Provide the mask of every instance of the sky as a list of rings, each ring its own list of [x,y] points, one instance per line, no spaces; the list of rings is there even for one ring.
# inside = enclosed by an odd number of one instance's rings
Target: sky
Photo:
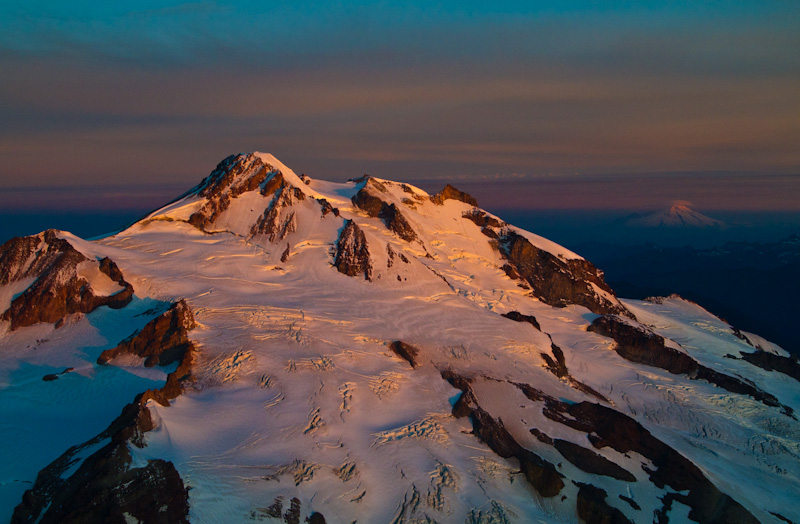
[[[514,207],[642,207],[679,198],[710,208],[800,211],[800,3],[794,0],[728,1],[420,2],[123,2],[8,0],[0,4],[0,205],[5,212],[45,210],[138,209],[169,200],[198,182],[229,154],[256,150],[271,152],[293,169],[323,179],[342,181],[363,174],[430,185],[457,180],[493,200],[514,199]]]

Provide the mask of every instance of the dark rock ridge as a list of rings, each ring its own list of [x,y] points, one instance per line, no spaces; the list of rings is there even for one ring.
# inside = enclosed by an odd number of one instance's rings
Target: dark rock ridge
[[[659,335],[640,325],[636,325],[615,315],[606,315],[596,318],[587,330],[616,340],[615,351],[627,360],[660,368],[674,374],[686,375],[691,379],[703,380],[734,393],[748,395],[768,406],[781,407],[784,413],[791,416],[793,409],[783,405],[772,395],[763,391],[750,382],[721,373],[702,365],[687,354],[666,345],[665,339]]]
[[[420,364],[417,358],[419,353],[419,349],[411,345],[398,340],[391,343],[389,347],[394,353],[408,362],[413,368],[417,368]]]
[[[584,447],[565,440],[557,439],[553,439],[553,445],[565,459],[583,471],[588,473],[610,477],[627,482],[636,482],[635,476],[628,471],[613,462],[598,454]]]
[[[253,154],[245,155],[231,155],[218,164],[211,174],[188,194],[196,194],[207,199],[201,208],[190,216],[188,222],[202,230],[212,227],[217,218],[229,207],[232,199],[246,192],[255,190],[265,182],[270,174],[274,174],[277,170],[272,166],[265,164],[260,158]]]
[[[305,199],[305,194],[299,189],[287,183],[280,172],[275,172],[262,189],[262,195],[274,194],[263,214],[253,225],[250,232],[251,237],[262,235],[267,237],[270,242],[283,239],[290,233],[296,231],[297,225],[295,214],[292,210],[285,214],[281,212],[298,202]]]
[[[75,370],[74,369],[73,367],[67,367],[62,371],[58,373],[52,374],[48,374],[44,376],[43,376],[42,380],[47,382],[56,380],[60,378],[62,376]]]
[[[707,479],[699,468],[672,448],[655,437],[633,419],[615,409],[591,402],[570,403],[554,398],[527,384],[510,382],[530,400],[542,404],[542,414],[550,420],[586,434],[589,442],[596,449],[610,447],[623,455],[633,451],[652,461],[652,469],[643,464],[642,469],[659,489],[672,488],[662,499],[664,506],[660,512],[666,515],[674,499],[691,508],[689,517],[697,522],[713,524],[733,523],[754,524],[758,522],[746,508],[722,492]],[[551,497],[560,493],[563,486],[562,476],[552,465],[516,442],[500,420],[495,419],[480,406],[471,386],[473,380],[448,369],[441,372],[442,377],[463,393],[453,407],[453,415],[457,417],[469,416],[473,424],[473,433],[496,453],[505,458],[515,457],[520,461],[521,469],[530,483],[542,496]],[[609,476],[633,483],[637,479],[628,471],[588,449],[578,445],[549,437],[535,427],[529,430],[542,443],[554,446],[562,456],[582,470],[591,474]],[[585,522],[630,522],[625,515],[609,506],[605,501],[607,495],[605,491],[588,484],[583,489],[579,483],[579,494],[577,503],[579,515]],[[634,510],[639,505],[631,499],[629,503]],[[482,377],[487,380],[496,380],[489,377]]]
[[[479,207],[476,199],[468,194],[457,189],[448,183],[440,192],[432,196],[431,195],[431,200],[434,204],[443,205],[445,200],[451,199],[463,202],[475,207]]]
[[[363,275],[365,279],[371,281],[373,268],[365,235],[353,220],[347,220],[344,225],[337,241],[334,257],[334,265],[338,271],[348,276],[358,276]]]
[[[768,371],[777,371],[800,381],[800,364],[796,357],[787,357],[770,353],[762,350],[758,350],[752,353],[740,352],[743,359],[752,364]]]
[[[703,474],[697,466],[670,447],[656,438],[632,418],[611,408],[588,402],[570,404],[545,396],[544,415],[554,421],[586,433],[593,446],[598,449],[609,447],[623,454],[633,451],[652,461],[653,470],[643,464],[642,468],[656,486],[662,489],[668,486],[676,492],[688,491],[688,493],[669,493],[663,498],[665,506],[671,505],[671,500],[676,500],[690,507],[689,518],[695,521],[712,524],[753,523],[759,522],[749,511],[729,496],[719,491]]]
[[[455,387],[461,390],[462,394],[453,408],[453,415],[457,417],[468,416],[473,424],[473,434],[480,440],[489,446],[495,453],[504,458],[514,457],[519,461],[521,470],[527,480],[541,496],[549,498],[558,495],[564,486],[563,477],[556,469],[554,465],[531,451],[521,446],[511,435],[503,424],[502,420],[494,418],[479,406],[474,394],[471,389],[469,379],[458,375],[451,371],[447,370],[442,372],[442,377]]]
[[[194,361],[194,349],[190,342],[180,356],[178,369],[168,375],[165,387],[147,391],[137,396],[133,402],[124,407],[121,414],[102,433],[82,444],[72,447],[40,472],[33,487],[24,494],[12,517],[12,524],[38,522],[44,524],[102,522],[126,523],[126,513],[141,522],[170,524],[188,522],[188,491],[173,464],[160,459],[149,460],[144,467],[132,467],[133,458],[129,446],[144,447],[144,433],[153,429],[155,425],[146,403],[151,399],[165,406],[183,391],[184,384],[191,380]],[[80,459],[81,452],[91,452],[71,476],[64,476]],[[193,318],[184,301],[172,305],[171,311],[185,307],[188,317]]]
[[[98,263],[98,269],[124,289],[110,296],[98,296],[85,278],[78,276],[78,264],[91,260],[75,249],[67,240],[58,237],[56,230],[48,230],[37,235],[11,239],[0,248],[0,282],[6,284],[30,277],[38,277],[35,281],[12,301],[10,306],[2,315],[3,320],[10,321],[12,330],[42,322],[56,323],[71,313],[88,313],[103,305],[118,309],[127,305],[132,299],[134,291],[132,286],[125,281],[121,272],[114,262],[107,258],[92,263]]]
[[[510,311],[501,315],[517,322],[525,322],[531,324],[535,328],[541,332],[541,328],[535,317],[531,315],[527,315],[523,314],[518,311]]]
[[[501,253],[507,259],[509,268],[504,268],[511,278],[521,278],[530,285],[535,296],[547,304],[558,307],[562,307],[572,304],[580,305],[597,314],[619,313],[634,317],[622,304],[616,300],[613,290],[604,282],[602,272],[589,262],[582,259],[563,260],[552,254],[536,247],[525,237],[509,229],[503,229],[499,236]],[[613,301],[602,296],[595,291],[593,285],[614,297]]]
[[[366,178],[363,186],[351,199],[354,205],[372,217],[380,218],[386,228],[392,231],[404,240],[411,242],[417,238],[416,234],[405,217],[395,204],[389,204],[376,194],[387,192],[384,185],[372,178]]]
[[[461,217],[468,219],[481,228],[481,232],[488,237],[493,240],[499,239],[499,235],[497,231],[500,228],[507,227],[506,223],[494,217],[490,216],[485,212],[479,209],[474,209],[464,213]]]
[[[618,509],[610,506],[604,501],[607,497],[607,491],[587,483],[575,483],[579,489],[577,499],[577,508],[578,516],[587,524],[634,524]]]
[[[196,326],[191,310],[185,300],[181,300],[172,305],[168,310],[148,323],[140,330],[129,336],[112,349],[103,351],[97,360],[98,364],[105,364],[121,354],[131,354],[145,359],[144,365],[149,368],[157,364],[163,366],[182,359],[187,349],[191,344],[188,337],[188,332]]]
[[[571,386],[585,393],[592,395],[600,400],[607,401],[605,397],[589,386],[577,380],[569,374],[562,349],[552,341],[552,337],[548,334],[550,338],[552,357],[542,351],[540,355],[545,362],[547,369],[559,378],[565,379]],[[523,314],[517,311],[512,311],[501,315],[515,321],[528,323],[537,329],[541,331],[540,325],[534,316]]]
[[[284,513],[283,496],[278,496],[269,507],[259,508],[251,512],[250,516],[252,520],[262,520],[265,518],[280,520],[287,524],[300,524],[302,502],[298,498],[294,497],[290,500],[289,506]],[[305,518],[304,522],[311,524],[326,524],[326,520],[323,515],[317,512],[312,512],[309,516]]]

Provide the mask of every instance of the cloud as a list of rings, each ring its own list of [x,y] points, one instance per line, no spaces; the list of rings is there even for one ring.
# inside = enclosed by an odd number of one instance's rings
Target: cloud
[[[365,172],[406,180],[505,173],[546,174],[688,171],[706,170],[800,173],[800,154],[795,137],[800,136],[800,37],[796,17],[745,2],[702,19],[712,8],[665,9],[654,4],[637,11],[595,9],[589,1],[570,11],[527,3],[512,9],[474,5],[347,6],[313,9],[302,3],[274,3],[265,11],[248,4],[182,3],[136,10],[115,3],[94,8],[48,7],[32,2],[0,18],[0,70],[14,72],[0,78],[0,187],[35,181],[40,184],[103,184],[129,181],[194,183],[230,152],[269,149],[288,164],[319,177],[342,180]]]

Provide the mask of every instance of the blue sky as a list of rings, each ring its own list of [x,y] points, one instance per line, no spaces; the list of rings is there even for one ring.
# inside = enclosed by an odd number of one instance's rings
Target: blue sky
[[[611,173],[734,172],[757,176],[800,173],[800,4],[792,1],[740,2],[377,2],[148,2],[11,2],[0,6],[0,188],[116,186],[151,192],[153,186],[190,187],[230,152],[268,150],[298,171],[334,181],[369,174],[405,180],[475,177],[600,176]]]

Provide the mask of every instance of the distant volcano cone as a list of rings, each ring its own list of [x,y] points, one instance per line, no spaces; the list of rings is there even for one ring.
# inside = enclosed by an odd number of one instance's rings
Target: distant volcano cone
[[[684,200],[675,200],[669,208],[667,209],[632,215],[623,219],[624,225],[634,227],[655,228],[653,227],[666,228],[717,228],[721,229],[726,227],[725,223],[721,221],[707,216],[692,209],[692,203]]]

